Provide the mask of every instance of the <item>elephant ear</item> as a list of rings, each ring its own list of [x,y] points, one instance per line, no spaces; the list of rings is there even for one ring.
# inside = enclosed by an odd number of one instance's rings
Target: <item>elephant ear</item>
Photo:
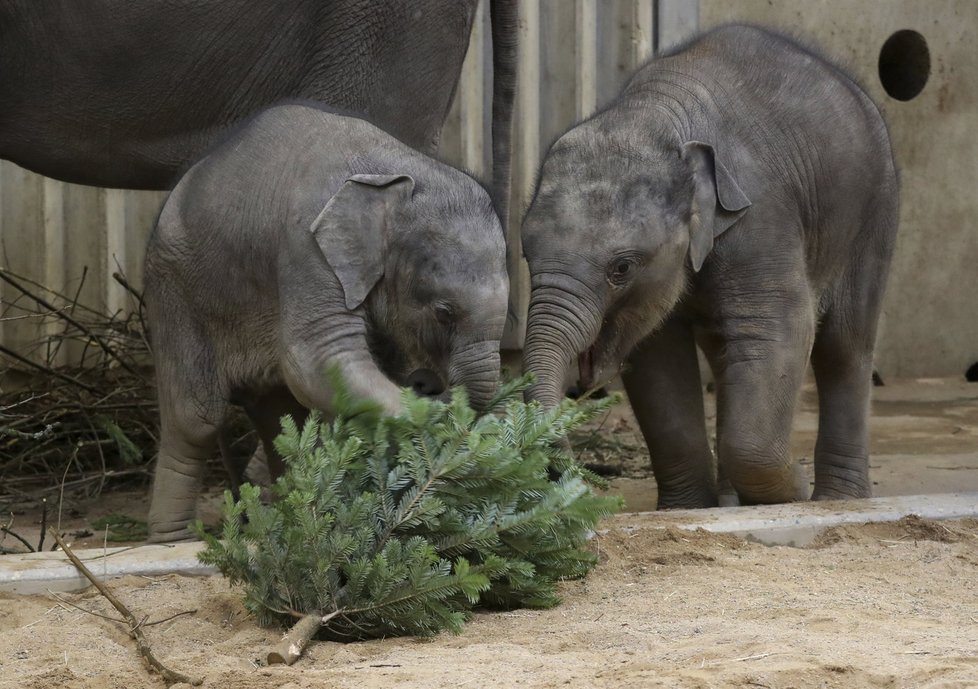
[[[388,175],[358,174],[349,177],[327,203],[310,228],[323,255],[342,286],[347,308],[353,310],[363,303],[370,291],[383,275],[386,238],[394,210],[410,200],[415,181],[408,175]]]
[[[699,271],[714,244],[714,240],[742,217],[751,203],[732,175],[717,157],[711,145],[697,141],[691,141],[684,144],[684,155],[693,168],[695,187],[690,228],[690,258],[694,271]]]

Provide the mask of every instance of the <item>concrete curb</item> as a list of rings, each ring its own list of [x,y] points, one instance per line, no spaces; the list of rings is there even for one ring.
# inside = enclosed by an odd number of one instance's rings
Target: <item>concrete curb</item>
[[[150,576],[177,573],[187,575],[208,575],[217,573],[216,569],[201,564],[197,559],[197,554],[205,545],[200,542],[189,542],[170,545],[149,545],[100,549],[82,549],[74,552],[96,576],[103,580],[125,575],[137,575]],[[25,594],[43,593],[47,591],[74,591],[83,589],[90,585],[62,552],[48,552],[0,556],[0,591]]]
[[[844,524],[895,521],[912,514],[931,520],[978,517],[978,493],[945,494],[890,497],[853,501],[808,502],[763,506],[733,507],[663,512],[644,512],[621,515],[615,528],[628,532],[642,529],[671,527],[731,534],[770,545],[806,546],[827,528]],[[153,576],[174,573],[186,575],[216,575],[216,570],[198,563],[197,554],[204,546],[201,542],[167,545],[148,545],[136,547],[80,550],[75,552],[96,575],[104,579],[125,575]],[[88,583],[60,551],[0,556],[0,592],[28,594],[85,589]]]
[[[727,533],[768,545],[786,545],[800,547],[808,545],[824,530],[834,526],[873,522],[893,522],[910,515],[932,520],[964,518],[978,518],[978,492],[872,498],[863,500],[803,502],[785,504],[637,513],[622,516],[635,518],[631,524],[618,527],[627,530],[672,527],[691,530],[701,529],[718,533]]]

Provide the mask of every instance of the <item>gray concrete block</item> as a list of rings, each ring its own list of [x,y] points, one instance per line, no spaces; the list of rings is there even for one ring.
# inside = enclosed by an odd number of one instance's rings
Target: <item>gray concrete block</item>
[[[933,495],[901,496],[848,501],[806,502],[776,505],[633,513],[618,517],[614,528],[628,532],[643,529],[672,527],[689,530],[703,529],[710,532],[727,533],[769,545],[806,546],[827,528],[845,524],[895,521],[910,515],[933,520],[978,517],[978,493],[954,493]],[[100,580],[129,575],[155,576],[174,573],[185,575],[212,575],[218,572],[196,560],[203,543],[193,542],[170,545],[149,545],[125,548],[88,549],[75,552]],[[84,589],[89,584],[60,551],[0,556],[0,591],[27,594]]]
[[[205,544],[198,542],[190,542],[170,545],[154,545],[78,550],[74,552],[99,579],[104,580],[126,575],[139,575],[150,576],[177,573],[185,575],[208,575],[217,573],[215,569],[201,564],[196,557]],[[0,591],[27,594],[43,593],[47,591],[74,591],[86,588],[90,584],[60,551],[0,556]]]
[[[621,527],[625,530],[672,527],[690,530],[703,529],[710,532],[727,533],[768,545],[787,545],[801,547],[808,545],[821,533],[830,527],[848,524],[896,521],[910,515],[933,520],[978,517],[978,492],[900,496],[847,501],[800,502],[787,504],[635,513],[633,521]]]

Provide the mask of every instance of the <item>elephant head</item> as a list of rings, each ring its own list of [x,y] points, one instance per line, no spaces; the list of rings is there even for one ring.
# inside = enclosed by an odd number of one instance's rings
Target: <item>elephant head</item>
[[[685,291],[691,273],[699,271],[713,247],[714,239],[739,219],[751,203],[708,143],[684,140],[673,131],[637,131],[614,121],[615,113],[605,113],[570,130],[551,147],[543,166],[538,188],[523,224],[523,246],[531,274],[531,294],[523,368],[535,374],[537,381],[526,395],[549,406],[555,404],[563,393],[568,366],[577,357],[581,384],[586,388],[616,373],[632,348],[666,318]]]
[[[484,408],[494,394],[499,378],[499,345],[505,320],[508,290],[504,235],[487,193],[470,176],[428,160],[433,166],[416,175],[409,169],[396,174],[352,174],[325,206],[311,227],[314,237],[341,286],[347,310],[364,309],[371,357],[389,379],[422,395],[441,396],[448,387],[463,385],[474,408]]]

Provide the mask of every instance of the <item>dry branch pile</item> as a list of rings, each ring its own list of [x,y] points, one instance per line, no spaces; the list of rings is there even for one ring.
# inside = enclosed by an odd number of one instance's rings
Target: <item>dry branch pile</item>
[[[141,296],[119,275],[113,276],[132,294],[132,311],[108,314],[22,277],[0,269],[0,279],[8,297],[0,309],[0,325],[27,320],[37,323],[37,331],[43,333],[28,351],[0,345],[0,504],[25,504],[64,490],[72,494],[97,495],[110,479],[146,479],[156,444],[157,415],[148,344],[141,316]]]

